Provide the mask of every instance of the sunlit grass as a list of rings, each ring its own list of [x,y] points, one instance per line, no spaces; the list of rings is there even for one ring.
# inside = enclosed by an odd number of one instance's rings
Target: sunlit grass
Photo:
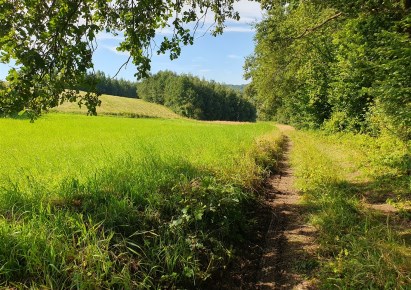
[[[49,114],[32,123],[27,120],[0,119],[0,245],[0,287],[69,288],[94,289],[144,289],[162,287],[196,288],[225,266],[239,244],[252,232],[252,217],[249,210],[255,206],[256,196],[253,189],[281,154],[282,136],[269,123],[233,125],[205,123],[187,120],[135,119],[108,117],[88,117],[79,115]]]
[[[205,123],[181,120],[137,119],[106,117],[91,117],[76,115],[65,115],[49,114],[32,124],[25,120],[0,119],[0,178],[16,181],[23,181],[25,177],[35,177],[58,183],[63,177],[70,176],[81,178],[93,173],[96,169],[104,167],[119,159],[127,157],[136,158],[149,155],[156,156],[160,159],[165,158],[182,159],[200,167],[212,167],[216,170],[228,168],[251,143],[254,138],[273,129],[270,124],[249,124],[238,126]]]
[[[101,102],[101,106],[97,108],[97,113],[101,115],[115,115],[133,117],[143,117],[166,118],[182,118],[180,116],[169,109],[163,106],[145,101],[140,99],[129,98],[107,95],[101,95],[100,98]],[[67,102],[52,110],[53,112],[74,113],[80,113],[86,115],[87,113],[87,108],[83,106],[80,109],[76,102],[74,103]]]
[[[406,164],[401,164],[408,154],[395,140],[383,138],[379,139],[358,135],[325,136],[319,133],[295,132],[293,136],[294,145],[293,161],[296,177],[296,184],[303,194],[304,205],[309,209],[311,223],[318,228],[319,254],[321,265],[318,271],[319,284],[322,289],[407,289],[411,282],[411,243],[403,233],[409,218],[404,212],[388,215],[371,209],[366,205],[382,191],[399,201],[403,199],[410,200],[410,192],[407,188],[407,178],[404,174]],[[395,180],[384,179],[387,174]]]

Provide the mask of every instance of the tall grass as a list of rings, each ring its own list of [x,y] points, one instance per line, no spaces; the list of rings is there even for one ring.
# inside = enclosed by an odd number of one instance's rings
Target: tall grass
[[[318,277],[320,281],[319,285],[324,289],[410,289],[411,281],[411,247],[408,230],[409,216],[398,214],[386,215],[367,207],[364,197],[376,194],[388,185],[391,193],[399,198],[411,200],[410,192],[403,183],[384,182],[381,177],[386,174],[395,174],[398,180],[408,180],[401,168],[396,164],[396,160],[402,160],[408,153],[392,139],[391,146],[384,144],[384,139],[374,139],[369,137],[349,135],[326,136],[316,133],[295,132],[293,136],[294,144],[293,163],[297,178],[297,185],[304,194],[304,203],[310,210],[310,220],[318,229],[319,256],[321,261]],[[370,142],[363,142],[366,138]]]
[[[236,251],[236,246],[252,232],[252,219],[246,214],[256,202],[255,188],[269,169],[267,160],[275,161],[281,150],[282,136],[269,124],[255,124],[233,125],[209,124],[184,120],[132,119],[105,117],[88,118],[80,116],[49,115],[32,124],[23,120],[0,119],[1,174],[0,203],[0,287],[106,289],[201,288],[202,283],[224,268]]]

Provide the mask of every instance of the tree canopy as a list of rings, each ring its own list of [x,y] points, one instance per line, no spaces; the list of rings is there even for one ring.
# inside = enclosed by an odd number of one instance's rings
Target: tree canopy
[[[137,98],[137,94],[136,90],[137,82],[128,81],[121,78],[119,79],[113,78],[107,75],[103,71],[98,71],[94,73],[87,73],[82,83],[76,86],[77,89],[87,92],[96,92],[99,94],[105,94],[124,97],[133,98]]]
[[[215,26],[211,32],[215,35],[221,33],[226,19],[240,19],[233,6],[235,0],[216,0],[212,1],[196,0],[185,1],[165,0],[50,0],[0,0],[0,63],[15,62],[15,68],[10,69],[7,79],[8,85],[0,91],[0,112],[7,114],[24,110],[34,116],[64,101],[76,101],[87,106],[90,113],[95,113],[95,107],[99,102],[96,94],[90,93],[80,97],[75,90],[69,90],[84,79],[87,71],[93,68],[92,56],[96,46],[96,35],[101,32],[124,35],[118,50],[130,52],[130,59],[137,67],[136,77],[145,77],[150,69],[150,57],[153,52],[162,53],[169,52],[171,59],[177,58],[181,51],[181,45],[192,44],[194,39],[193,32],[201,23],[207,13],[214,13]],[[170,26],[174,32],[170,37],[166,37],[157,46],[154,40],[157,30]],[[186,27],[195,26],[191,30]]]
[[[322,128],[332,131],[351,131],[378,134],[382,131],[387,130],[404,139],[411,139],[411,0],[328,0],[322,1],[314,0],[296,1],[268,1],[262,4],[268,9],[265,19],[256,26],[257,31],[255,39],[256,45],[254,53],[247,60],[245,66],[246,76],[252,79],[252,83],[246,91],[258,108],[260,118],[277,120],[295,125],[299,127]]]
[[[169,71],[161,71],[150,77],[145,79],[137,85],[137,92],[139,97],[147,101],[161,104],[170,108],[175,112],[186,117],[203,120],[218,120],[241,121],[255,121],[256,117],[256,109],[249,101],[242,98],[241,93],[226,85],[219,84],[213,81],[209,82],[190,75],[178,75]]]

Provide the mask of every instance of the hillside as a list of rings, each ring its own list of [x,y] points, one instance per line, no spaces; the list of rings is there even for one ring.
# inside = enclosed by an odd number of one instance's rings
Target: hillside
[[[100,115],[121,115],[133,117],[143,117],[166,118],[182,118],[173,112],[169,109],[161,105],[147,102],[143,100],[107,95],[101,95],[100,99],[102,102],[101,106],[97,108],[97,113]],[[87,113],[86,107],[79,108],[77,103],[65,103],[58,107],[51,110],[53,112],[74,113],[85,114]]]
[[[242,93],[247,85],[246,84],[238,85],[227,84],[226,86],[227,86],[237,91]]]
[[[137,84],[137,91],[140,98],[147,101],[164,105],[180,115],[188,118],[200,120],[248,121],[255,121],[257,112],[255,106],[249,101],[245,99],[237,92],[226,85],[221,84],[204,80],[194,76],[182,74],[180,75],[170,71],[159,71],[159,72],[145,79]]]

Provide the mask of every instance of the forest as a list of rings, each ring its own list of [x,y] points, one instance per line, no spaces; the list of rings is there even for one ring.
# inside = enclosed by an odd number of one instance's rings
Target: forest
[[[321,128],[330,132],[345,131],[370,134],[377,137],[383,131],[389,131],[405,141],[411,139],[411,24],[410,1],[397,1],[332,0],[322,1],[262,1],[262,5],[267,9],[266,18],[256,25],[255,51],[245,62],[245,74],[252,82],[246,89],[247,96],[256,105],[259,118],[265,120],[274,120],[291,124],[301,128]]]
[[[136,82],[129,81],[122,79],[113,78],[107,75],[103,71],[98,71],[94,73],[87,73],[84,79],[79,85],[75,86],[76,89],[88,92],[92,91],[93,92],[95,91],[99,94],[105,94],[133,98],[137,98],[136,86]]]
[[[139,97],[147,101],[164,105],[170,108],[175,112],[186,117],[203,120],[218,120],[241,121],[255,121],[256,117],[256,111],[254,106],[248,101],[242,98],[241,93],[225,85],[207,81],[190,75],[181,75],[168,71],[161,71],[137,84],[137,90]]]

